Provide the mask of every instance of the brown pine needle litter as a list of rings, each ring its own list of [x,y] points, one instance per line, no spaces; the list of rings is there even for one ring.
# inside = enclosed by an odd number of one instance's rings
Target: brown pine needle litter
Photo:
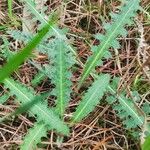
[[[119,14],[121,10],[120,6],[130,0],[125,0],[121,2],[120,0],[57,0],[35,0],[35,4],[32,0],[11,0],[6,1],[4,0],[0,2],[0,67],[2,68],[19,50],[24,48],[42,28],[49,20],[53,20],[55,25],[51,27],[52,31],[50,31],[32,53],[29,59],[24,62],[19,68],[12,73],[10,78],[6,79],[13,86],[9,86],[4,81],[0,86],[0,113],[1,119],[12,114],[19,108],[25,108],[20,115],[8,117],[0,122],[0,150],[13,150],[18,149],[25,150],[29,149],[34,150],[102,150],[140,150],[142,145],[145,141],[146,134],[149,130],[150,116],[150,0],[140,0],[141,7],[132,14],[132,10],[140,6],[134,6],[129,14],[125,16],[132,15],[128,18],[134,23],[124,23],[122,18],[120,18],[118,24],[115,24],[115,14]],[[40,100],[28,109],[23,107],[36,98]],[[100,57],[95,53],[104,47],[108,53]],[[44,120],[45,118],[50,120],[55,119],[54,127],[51,126],[51,120],[48,125]],[[111,29],[117,30],[117,26],[126,34],[115,32],[108,30]],[[46,115],[40,120],[37,115],[42,112]],[[111,38],[118,43],[109,43],[109,38]],[[107,35],[107,31],[112,33],[113,39],[109,33],[107,38],[102,35]],[[12,10],[10,11],[9,4],[12,1]],[[97,62],[92,66],[93,61],[97,57]],[[115,76],[119,78],[118,82],[114,80]],[[22,102],[25,97],[28,103]],[[112,85],[112,80],[117,83]],[[121,110],[120,109],[126,105],[125,109]],[[62,124],[63,128],[61,131],[60,124]],[[119,25],[122,20],[123,26]],[[107,46],[103,43],[108,41]],[[113,85],[115,90],[111,91]],[[133,122],[137,119],[135,126]],[[26,137],[31,140],[25,140]],[[116,25],[112,28],[113,23]],[[125,8],[123,12],[127,12]],[[68,94],[64,93],[68,90]],[[30,134],[32,130],[34,134]],[[38,107],[38,112],[35,111]],[[111,12],[115,13],[110,15]],[[18,90],[17,94],[14,93]],[[10,12],[12,13],[10,18]]]

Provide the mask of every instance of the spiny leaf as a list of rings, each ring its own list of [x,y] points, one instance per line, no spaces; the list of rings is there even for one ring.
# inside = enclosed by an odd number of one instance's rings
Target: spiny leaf
[[[125,121],[122,122],[126,125],[126,127],[130,129],[133,128],[135,128],[139,126],[142,126],[144,122],[144,116],[142,116],[142,115],[138,109],[141,109],[137,107],[133,100],[130,99],[125,97],[124,94],[124,93],[119,94],[119,95],[116,93],[117,89],[117,81],[115,78],[112,83],[108,88],[108,90],[112,95],[113,96],[109,95],[107,98],[108,103],[111,104],[116,111],[118,116]]]
[[[32,38],[36,35],[34,34],[28,33],[23,31],[17,30],[8,30],[7,32],[10,36],[16,40],[18,40],[20,42],[24,42],[26,45],[30,40],[31,42]]]
[[[21,0],[27,4],[27,6],[31,11],[43,24],[47,24],[48,22],[43,18],[46,17],[42,15],[44,14],[39,13],[37,9],[36,10],[36,6],[35,3],[31,0]]]
[[[30,10],[36,17],[40,23],[45,24],[49,22],[46,20],[44,15],[38,12],[36,8],[35,9],[35,5],[32,0],[21,0],[23,1],[27,4]],[[75,56],[76,54],[76,53],[74,49],[68,44],[67,39],[65,34],[62,34],[61,30],[58,29],[52,26],[51,27],[55,34],[57,38],[63,40],[64,42],[67,46],[74,54]],[[58,16],[59,18],[58,12],[54,13],[53,13],[50,18],[54,22],[56,23],[58,20]]]
[[[9,58],[11,58],[17,53],[13,51],[10,51],[9,46],[10,44],[6,37],[2,37],[4,44],[2,45],[1,46],[2,51],[0,52],[2,53],[1,56],[5,58],[7,61],[11,59]]]
[[[31,41],[34,36],[34,34],[27,33],[22,31],[16,30],[8,30],[7,33],[11,35],[10,36],[16,40],[21,41],[19,42],[24,42],[26,44]],[[44,40],[39,43],[37,47],[38,52],[45,54],[49,49],[47,41],[46,42],[47,37],[45,36]],[[54,35],[52,34],[53,35],[48,34],[48,38],[50,38],[50,36]],[[49,40],[49,44],[52,44],[50,42]]]
[[[11,58],[8,62],[8,63],[3,66],[0,70],[0,82],[1,82],[10,75],[13,71],[17,69],[21,63],[23,63],[26,58],[29,57],[32,51],[40,42],[47,33],[49,31],[50,25],[48,24],[46,24],[41,30],[28,44],[25,48],[24,48],[18,53]],[[52,25],[52,22],[51,23]]]
[[[33,100],[29,102],[24,104],[21,106],[10,115],[10,116],[14,115],[17,116],[15,115],[20,115],[22,113],[26,112],[32,108],[32,107],[40,102],[42,101],[40,100],[45,100],[49,95],[49,93],[44,94],[46,93],[40,95],[36,95]]]
[[[150,116],[150,103],[148,102],[144,102],[146,103],[143,103],[142,109],[147,116]]]
[[[91,72],[95,67],[97,64],[97,62],[101,60],[101,59],[104,55],[107,50],[111,47],[115,47],[115,44],[118,48],[118,45],[116,41],[114,44],[114,42],[118,36],[120,36],[124,35],[125,31],[124,27],[129,23],[130,23],[131,18],[135,16],[136,15],[135,13],[139,8],[139,0],[127,0],[123,7],[121,7],[120,13],[114,15],[116,16],[112,18],[112,22],[113,23],[106,25],[110,27],[106,28],[106,33],[101,39],[101,43],[97,48],[97,49],[93,54],[88,60],[83,70],[83,73],[80,80],[78,88],[80,88],[80,87],[85,80]]]
[[[72,123],[80,121],[82,119],[88,115],[95,107],[97,105],[104,94],[105,90],[106,92],[106,88],[107,88],[109,83],[110,77],[109,75],[100,75],[97,80],[95,80],[91,87],[90,87],[88,91],[84,96],[82,100],[79,104],[79,105],[76,110],[74,114],[73,115],[73,119]]]
[[[35,104],[29,111],[33,114],[37,116],[37,120],[45,122],[45,124],[49,125],[54,129],[55,129],[59,132],[60,132],[64,134],[68,134],[69,132],[68,128],[57,116],[52,110],[48,108],[46,103],[43,100],[43,102]],[[17,97],[16,101],[17,100],[23,104],[26,104],[32,101],[35,97],[37,98],[33,89],[29,89],[25,86],[22,85],[16,81],[15,81],[11,79],[5,79],[5,80],[4,84],[6,88],[9,88],[10,92],[11,95],[15,95]]]
[[[5,95],[0,96],[0,104],[2,104],[6,102],[10,96],[7,94],[3,94]]]
[[[39,122],[35,123],[33,128],[29,129],[28,133],[25,137],[23,141],[23,143],[20,148],[22,150],[36,150],[36,145],[41,142],[41,138],[44,137],[46,137],[47,131],[48,130],[46,126],[43,122]],[[50,131],[50,126],[49,129]]]
[[[17,30],[8,30],[7,33],[11,35],[10,36],[16,40],[21,41],[19,42],[24,42],[25,44],[31,41],[32,39],[35,35],[30,33],[25,32]],[[54,40],[49,40],[50,37],[52,37],[52,39],[54,39],[56,33],[55,33],[52,31],[48,33],[47,36],[45,36],[44,40],[40,42],[40,43],[37,47],[38,52],[45,54],[47,54],[47,53],[53,42],[53,41]],[[56,28],[55,26],[55,29],[60,33],[58,34],[62,34],[60,35],[65,38],[66,32],[67,34],[67,30],[66,28],[62,29]],[[68,45],[66,43],[66,45],[68,49]]]
[[[69,69],[74,63],[74,59],[72,55],[72,52],[69,51],[67,47],[62,40],[56,39],[53,44],[52,47],[54,47],[50,50],[49,51],[48,55],[50,60],[51,60],[51,71],[49,71],[49,74],[51,74],[50,79],[51,77],[52,81],[55,85],[56,86],[54,90],[53,91],[53,96],[54,94],[57,98],[56,105],[56,111],[61,115],[63,115],[65,108],[68,104],[68,103],[71,98],[70,99],[71,85],[72,85],[71,81],[71,77],[72,75]]]
[[[45,76],[42,72],[38,72],[38,73],[35,77],[31,82],[33,86],[35,86],[39,84],[45,77]]]
[[[12,7],[13,3],[12,5],[12,0],[8,0],[8,17],[9,15],[10,19],[13,19],[13,12],[12,9],[13,11]]]
[[[49,93],[44,94],[46,93],[42,94],[43,95],[36,95],[33,100],[24,104],[17,109],[13,112],[10,114],[8,114],[8,115],[1,118],[0,121],[1,122],[9,118],[10,117],[20,115],[22,113],[26,112],[31,109],[31,108],[42,100],[46,99],[47,97],[48,95],[49,97]]]
[[[26,6],[31,12],[33,15],[34,13],[34,18],[39,21],[40,21],[41,25],[45,24],[49,24],[49,22],[44,18],[46,18],[45,15],[46,17],[45,13],[41,12],[39,12],[39,11],[36,7],[36,5],[34,1],[32,0],[23,0],[21,1],[25,2]],[[56,24],[58,20],[59,15],[57,11],[55,12],[54,12],[49,15],[49,19],[54,23],[52,24]],[[57,31],[52,25],[51,28],[52,30],[57,32]],[[45,9],[44,7],[43,9]]]

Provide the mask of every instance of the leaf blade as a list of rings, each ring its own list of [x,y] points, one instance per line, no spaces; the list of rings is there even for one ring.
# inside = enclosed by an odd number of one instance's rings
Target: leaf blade
[[[36,149],[36,145],[41,142],[41,138],[44,137],[46,137],[47,129],[46,125],[42,122],[37,122],[33,125],[35,126],[30,129],[29,130],[28,134],[24,137],[23,143],[20,148],[22,150],[34,150]]]
[[[134,11],[138,10],[138,6],[139,2],[138,0],[131,0],[126,2],[126,6],[123,7],[121,13],[117,15],[117,18],[115,18],[113,23],[109,27],[107,31],[106,29],[106,33],[103,38],[101,42],[101,46],[100,44],[97,49],[89,59],[86,63],[84,68],[83,71],[81,78],[79,82],[79,84],[78,88],[80,88],[82,84],[91,72],[95,67],[96,66],[98,61],[104,56],[105,52],[106,51],[111,47],[113,46],[111,45],[114,39],[117,39],[115,38],[123,33],[119,32],[123,30],[125,25],[129,22],[131,17],[133,17]]]
[[[73,119],[72,123],[80,121],[82,119],[88,114],[92,111],[99,102],[99,99],[101,99],[103,95],[106,90],[106,89],[109,84],[110,76],[106,74],[107,75],[103,75],[99,76],[97,80],[95,80],[95,81],[89,89],[87,93],[84,96],[82,100],[78,106],[74,114],[73,115]]]
[[[44,102],[43,102],[36,103],[30,110],[31,113],[35,115],[36,115],[38,120],[41,121],[45,122],[45,124],[49,125],[54,129],[55,129],[59,132],[64,134],[67,135],[69,134],[69,130],[67,126],[65,125],[63,121],[61,121],[57,115],[56,115],[52,109],[48,108],[46,103]],[[33,89],[31,88],[29,89],[25,86],[24,86],[17,82],[11,79],[5,79],[4,85],[5,87],[10,89],[10,93],[13,97],[13,95],[17,96],[17,99],[15,99],[23,104],[26,104],[31,102],[34,98],[35,97],[35,93]]]
[[[23,63],[26,58],[29,57],[32,51],[40,42],[47,33],[49,31],[50,25],[48,24],[44,26],[41,30],[22,50],[11,58],[0,70],[0,82],[1,82],[7,77],[15,70],[18,68],[21,63]]]

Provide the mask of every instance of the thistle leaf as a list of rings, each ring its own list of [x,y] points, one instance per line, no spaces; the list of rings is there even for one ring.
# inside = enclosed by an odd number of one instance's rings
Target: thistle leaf
[[[35,77],[31,82],[33,86],[35,86],[39,84],[45,77],[45,76],[42,72],[38,72],[38,73]]]
[[[55,85],[56,86],[52,93],[57,97],[56,104],[56,110],[60,115],[64,115],[63,114],[65,110],[66,105],[67,106],[70,99],[71,87],[72,84],[71,79],[72,75],[70,70],[69,70],[74,63],[74,59],[72,53],[67,47],[62,40],[56,39],[54,42],[53,48],[49,51],[48,55],[50,60],[51,60],[51,72],[50,71],[46,71],[51,73],[48,73],[51,74],[50,77]]]
[[[32,34],[18,30],[8,30],[7,33],[11,35],[10,36],[14,38],[14,39],[19,41],[20,42],[24,42],[25,44],[32,40],[33,36],[34,35],[36,34]]]
[[[42,13],[38,13],[40,12],[36,9],[36,4],[31,0],[21,0],[26,3],[27,6],[26,7],[30,9],[30,10],[36,17],[37,19],[38,17],[39,21],[40,19],[43,24],[47,24],[48,22],[43,18],[45,17]]]
[[[10,96],[7,94],[3,94],[5,95],[0,96],[0,104],[2,104],[6,102]]]
[[[46,137],[47,131],[48,130],[46,126],[43,122],[38,122],[36,123],[35,123],[33,128],[29,129],[28,133],[24,138],[23,143],[20,148],[22,150],[36,150],[36,145],[41,142],[41,138],[44,137]]]
[[[124,27],[130,22],[131,18],[132,18],[137,14],[135,13],[139,8],[139,0],[127,0],[125,4],[121,7],[121,9],[120,13],[116,14],[114,18],[112,18],[112,22],[111,24],[107,24],[106,30],[106,34],[105,35],[100,37],[101,41],[100,43],[101,43],[97,48],[97,49],[93,54],[88,60],[85,65],[84,70],[83,68],[83,73],[80,80],[78,88],[79,87],[80,87],[85,80],[94,69],[97,64],[97,62],[101,60],[107,50],[111,47],[115,48],[115,45],[116,45],[118,49],[119,45],[118,44],[113,44],[118,42],[114,42],[118,36],[124,36],[126,32],[125,31]]]
[[[147,116],[150,116],[150,103],[146,102],[145,102],[142,107],[142,109]]]
[[[110,86],[108,88],[109,91],[112,96],[109,95],[107,98],[107,102],[113,107],[119,117],[124,120],[123,123],[128,129],[140,127],[143,125],[144,121],[144,116],[139,113],[140,111],[137,109],[141,109],[137,107],[133,100],[125,97],[124,94],[124,93],[119,94],[118,96],[117,92],[116,94],[117,88],[116,84],[117,80],[112,80],[116,83],[114,83]]]
[[[88,115],[89,113],[93,111],[95,107],[99,102],[107,88],[109,84],[110,76],[108,75],[100,75],[97,80],[94,81],[94,82],[87,92],[84,96],[82,100],[79,104],[79,105],[76,110],[74,114],[73,115],[73,119],[72,123],[77,122],[78,122]]]
[[[21,1],[25,2],[32,13],[32,14],[36,15],[35,16],[41,24],[48,24],[48,22],[45,18],[45,14],[44,16],[41,12],[40,14],[35,7],[35,5],[32,0],[23,0]],[[68,40],[65,34],[61,32],[63,31],[55,27],[51,26],[51,28],[54,32],[56,37],[59,39],[63,40],[63,41],[66,45],[68,49],[70,49],[74,54],[75,56],[76,54],[76,53],[74,49],[68,44]],[[53,23],[56,23],[58,20],[59,15],[57,11],[56,13],[54,13],[50,16],[50,20],[53,20]]]
[[[46,124],[51,126],[52,128],[57,130],[57,131],[67,135],[69,133],[69,129],[68,128],[59,118],[52,110],[48,108],[46,103],[44,102],[39,103],[35,104],[29,111],[33,114],[37,116],[37,120],[39,121],[43,121]],[[31,102],[36,96],[34,90],[32,88],[28,89],[27,87],[23,85],[18,82],[11,79],[6,79],[4,83],[4,86],[10,90],[10,94],[13,96],[14,95],[18,98],[15,100],[17,100],[23,104],[26,104]]]

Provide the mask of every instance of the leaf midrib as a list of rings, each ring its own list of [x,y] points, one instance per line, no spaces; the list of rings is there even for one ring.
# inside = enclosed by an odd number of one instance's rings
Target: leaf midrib
[[[76,53],[72,47],[68,44],[69,43],[65,41],[68,40],[66,38],[64,39],[62,35],[52,26],[51,25],[51,29],[57,34],[58,38],[63,39],[63,40],[66,44],[69,49],[74,53],[75,56],[76,54]],[[22,0],[25,1],[30,7],[30,8],[34,10],[36,14],[38,14],[39,17],[40,15],[41,20],[39,19],[40,22],[42,19],[43,23],[49,24],[47,20],[33,7],[29,1],[30,0]]]
[[[74,118],[72,122],[76,122],[74,121],[78,120],[79,117],[82,113],[91,100],[97,92],[99,89],[99,85],[93,94],[92,94],[86,103],[76,117]]]
[[[41,124],[43,125],[39,128],[38,132],[36,132],[36,133],[33,137],[29,144],[28,143],[28,148],[31,148],[30,145],[31,147],[34,140],[34,139],[37,140],[35,138],[45,126],[45,124]]]
[[[91,70],[95,64],[97,60],[105,48],[106,45],[107,47],[107,45],[114,34],[118,29],[124,20],[127,15],[130,11],[133,6],[134,6],[134,2],[131,7],[130,8],[130,9],[128,9],[127,13],[126,13],[118,25],[117,27],[116,25],[116,27],[112,33],[106,41],[104,45],[103,46],[94,59],[90,65],[85,73],[84,73],[82,78],[80,84],[82,84],[84,80]]]
[[[137,114],[125,101],[126,100],[122,100],[124,99],[120,96],[119,95],[119,99],[126,107],[127,105],[127,107],[130,111],[130,113],[131,111],[133,115],[134,113],[134,115],[141,123],[141,124],[145,123],[143,121]],[[109,86],[108,88],[115,94],[117,93]]]
[[[31,101],[30,100],[30,98],[28,97],[21,91],[15,86],[7,79],[5,79],[5,83],[6,82],[9,84],[15,89],[23,95],[27,102]],[[50,120],[52,119],[48,116],[50,115],[48,114],[39,107],[39,106],[35,104],[34,107],[35,107],[45,114]],[[33,98],[33,97],[32,96],[32,98]],[[43,119],[43,121],[44,121],[44,120]],[[48,122],[47,121],[47,123],[48,123]]]
[[[63,96],[64,98],[63,93],[63,80],[62,82],[63,78],[63,75],[64,77],[63,72],[63,62],[62,58],[63,60],[62,55],[62,50],[60,46],[59,48],[59,54],[60,52],[59,57],[59,62],[60,60],[59,69],[60,67],[59,72],[59,77],[60,81],[59,79],[60,83],[59,85],[60,93],[60,113],[63,114]],[[59,106],[58,107],[59,109]]]

